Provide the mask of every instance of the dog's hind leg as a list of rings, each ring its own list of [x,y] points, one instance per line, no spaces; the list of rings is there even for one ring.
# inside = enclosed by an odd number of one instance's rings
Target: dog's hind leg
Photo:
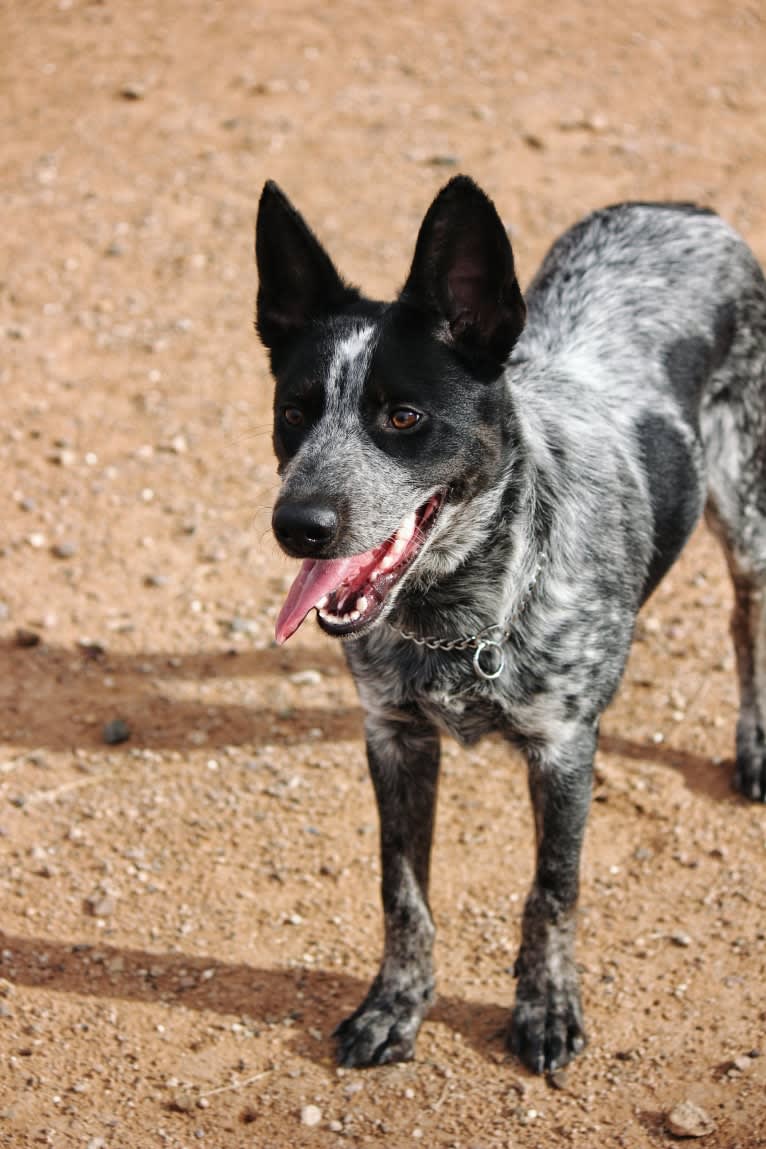
[[[725,522],[715,501],[711,497],[707,510],[707,521],[723,545],[734,587],[734,604],[731,620],[731,632],[735,647],[739,685],[739,713],[736,736],[736,753],[735,786],[744,796],[757,801],[766,801],[766,507],[749,516],[749,528],[744,537],[733,537],[730,523]],[[763,481],[761,501],[766,500],[766,474]],[[760,556],[757,540],[760,534]]]
[[[733,583],[735,599],[731,625],[738,667],[740,706],[736,740],[735,786],[749,799],[766,801],[766,328],[766,284],[756,268],[755,281],[738,306],[738,328],[728,356],[713,381],[711,395],[701,411],[701,427],[708,463],[707,522],[723,546]]]
[[[382,965],[363,1003],[335,1030],[340,1065],[347,1067],[373,1065],[411,1059],[420,1023],[434,996],[432,952],[435,933],[427,898],[430,855],[434,820],[440,752],[439,733],[421,714],[401,712],[395,716],[368,715],[366,727],[368,761],[379,811],[385,941]]]
[[[534,882],[525,904],[521,945],[515,968],[518,981],[508,1040],[509,1047],[529,1068],[538,1073],[562,1067],[586,1045],[574,949],[581,846],[590,802],[593,759],[598,729],[590,724],[577,727],[566,739],[529,753],[529,785],[535,817],[537,860]]]

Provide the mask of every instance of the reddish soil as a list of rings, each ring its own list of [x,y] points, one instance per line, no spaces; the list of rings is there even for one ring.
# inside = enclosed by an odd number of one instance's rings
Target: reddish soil
[[[111,1149],[413,1145],[474,1149],[668,1145],[664,1114],[683,1098],[704,1106],[715,1128],[701,1143],[725,1149],[766,1146],[766,812],[730,792],[736,692],[727,622],[731,596],[720,554],[703,529],[647,608],[622,691],[606,717],[584,864],[580,954],[591,1043],[558,1090],[524,1072],[503,1047],[522,900],[531,875],[532,837],[522,762],[494,741],[468,753],[448,743],[433,866],[440,996],[410,1064],[361,1073],[335,1070],[330,1030],[362,995],[380,951],[376,815],[364,761],[360,713],[338,646],[309,624],[281,651],[272,644],[273,621],[294,567],[279,555],[268,530],[275,481],[270,446],[270,388],[266,360],[253,335],[252,224],[263,179],[277,178],[315,226],[349,278],[390,296],[406,274],[418,223],[435,190],[457,169],[478,178],[512,226],[518,266],[526,281],[557,232],[589,209],[624,198],[698,200],[719,208],[766,261],[766,29],[762,4],[711,0],[543,5],[425,3],[256,4],[194,0],[6,0],[0,6],[2,262],[0,266],[0,378],[5,411],[0,441],[0,1145]],[[102,728],[116,718],[129,724],[129,741],[106,746]],[[19,628],[40,639],[20,646]]]

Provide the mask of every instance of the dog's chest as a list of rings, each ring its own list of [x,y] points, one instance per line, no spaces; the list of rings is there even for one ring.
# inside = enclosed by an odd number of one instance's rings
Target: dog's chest
[[[465,682],[456,687],[440,684],[435,684],[418,692],[416,700],[421,709],[438,726],[462,743],[471,745],[490,732],[505,730],[513,723],[507,698],[488,685],[483,687],[477,682],[467,678]]]
[[[407,657],[397,657],[390,648],[384,656],[372,660],[350,657],[350,663],[362,701],[369,711],[395,711],[416,709],[462,744],[472,744],[488,733],[499,732],[507,736],[524,736],[528,728],[529,700],[518,682],[514,668],[508,666],[500,677],[493,681],[482,679],[473,671],[473,651],[425,652],[417,649]]]

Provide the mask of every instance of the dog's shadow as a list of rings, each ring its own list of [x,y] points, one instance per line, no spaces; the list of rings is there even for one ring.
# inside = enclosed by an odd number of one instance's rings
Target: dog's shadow
[[[207,746],[274,744],[288,747],[316,737],[336,742],[362,739],[363,713],[357,705],[315,705],[317,687],[307,687],[293,708],[275,703],[269,677],[279,682],[309,666],[326,680],[347,675],[342,653],[330,643],[310,648],[248,650],[233,647],[198,653],[159,651],[126,654],[101,651],[96,647],[72,648],[44,643],[27,650],[9,641],[0,644],[0,739],[21,747],[67,752],[74,746],[89,749],[103,746],[101,733],[104,723],[117,716],[126,720],[131,731],[130,747],[189,750],[191,732],[203,730]],[[602,734],[600,749],[619,758],[654,762],[680,771],[688,788],[717,800],[731,799],[731,761],[720,763],[685,750],[636,741],[621,735]],[[188,683],[210,684],[216,679],[252,680],[258,700],[252,704],[217,703],[212,723],[210,699],[201,692],[195,697],[173,697],[180,687],[186,693]]]
[[[162,1004],[229,1017],[233,1017],[258,1033],[261,1026],[283,1023],[292,1029],[291,1043],[296,1053],[324,1066],[334,1050],[332,1032],[337,1023],[359,1005],[369,984],[344,972],[306,968],[259,968],[242,963],[230,964],[213,958],[182,954],[156,953],[104,944],[70,944],[55,940],[12,936],[0,932],[0,974],[16,985],[87,997]],[[513,984],[509,978],[508,1006],[485,1004],[440,995],[428,1019],[446,1026],[486,1057],[503,1050],[503,1036],[513,995]]]
[[[86,749],[103,748],[102,727],[116,716],[126,721],[131,733],[129,746],[160,750],[189,750],[191,732],[203,732],[207,746],[270,743],[288,746],[318,735],[336,741],[361,737],[363,718],[358,706],[316,706],[317,688],[306,688],[297,706],[287,708],[276,700],[273,688],[262,680],[270,676],[281,682],[309,665],[324,675],[339,676],[345,668],[341,652],[327,644],[308,652],[300,647],[289,651],[275,647],[247,651],[234,646],[210,652],[155,651],[126,654],[100,650],[97,646],[72,648],[42,642],[29,650],[8,641],[0,645],[0,740],[37,750],[66,751],[75,746]],[[254,701],[250,704],[218,703],[214,706],[201,688],[195,695],[194,684],[205,686],[233,678],[253,682]]]
[[[684,750],[652,743],[646,744],[617,735],[602,734],[599,740],[599,749],[605,753],[620,758],[653,763],[671,767],[681,773],[687,788],[691,791],[701,793],[714,800],[735,803],[742,800],[733,788],[733,777],[734,763],[733,759],[716,760]]]

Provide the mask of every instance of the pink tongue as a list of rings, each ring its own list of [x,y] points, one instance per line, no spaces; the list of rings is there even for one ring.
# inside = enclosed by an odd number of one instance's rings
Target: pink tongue
[[[289,591],[276,623],[276,641],[281,645],[298,629],[311,609],[327,594],[335,590],[345,581],[350,581],[356,573],[373,564],[378,548],[362,554],[335,560],[304,560],[298,575]]]

